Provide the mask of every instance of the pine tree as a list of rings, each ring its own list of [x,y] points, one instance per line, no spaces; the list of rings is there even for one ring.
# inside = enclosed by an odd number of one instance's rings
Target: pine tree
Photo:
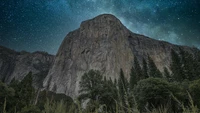
[[[143,68],[142,69],[143,75],[145,78],[145,79],[149,77],[148,73],[148,69],[146,60],[143,58]]]
[[[164,69],[164,77],[165,77],[167,81],[171,81],[171,77],[169,72],[167,68],[165,66]]]
[[[137,75],[134,68],[132,66],[130,76],[130,88],[132,91],[134,87],[137,83]]]
[[[138,60],[137,57],[134,57],[134,67],[131,68],[130,79],[130,88],[133,89],[134,85],[138,83],[137,82],[143,79],[145,79],[145,77],[141,68]]]
[[[127,98],[125,97],[129,97],[127,95],[128,89],[127,91],[128,87],[128,83],[127,80],[124,76],[123,70],[121,68],[120,70],[120,76],[118,81],[119,95],[121,102],[122,106],[126,106],[127,108],[127,106],[126,102],[127,104],[126,100]]]
[[[149,71],[149,75],[150,77],[154,77],[161,78],[162,77],[162,73],[158,70],[154,62],[151,58],[152,57],[148,56],[148,63]]]
[[[184,49],[180,49],[181,60],[182,62],[182,67],[183,73],[185,78],[183,79],[194,80],[197,78],[195,74],[196,72],[194,65],[195,67],[195,59],[194,59],[192,54],[188,52],[183,50]]]
[[[134,57],[134,65],[136,76],[136,80],[138,81],[142,79],[144,79],[141,67],[140,66],[139,62],[137,58],[138,57]]]
[[[167,78],[171,77],[170,76],[170,74],[167,68],[165,66],[164,68],[164,76]]]
[[[171,52],[171,56],[172,62],[170,66],[172,72],[172,76],[175,81],[183,81],[185,77],[184,78],[184,74],[182,70],[182,66],[181,59],[177,53],[172,49]]]
[[[196,69],[195,67],[196,72],[195,70],[196,73],[195,73],[197,77],[200,77],[200,52],[197,53],[196,62],[196,67],[195,65]]]
[[[15,90],[15,95],[13,101],[14,107],[12,108],[17,110],[15,111],[22,111],[20,110],[26,106],[28,107],[31,106],[32,102],[33,102],[34,96],[35,91],[33,86],[32,85],[32,72],[29,72],[24,78],[21,82],[18,81],[14,79],[12,79],[11,83],[8,85],[11,87]]]
[[[118,85],[121,96],[122,94],[123,96],[124,92],[127,92],[128,84],[127,80],[124,76],[124,73],[122,69],[120,69],[120,76],[118,81]]]
[[[84,74],[81,79],[80,84],[79,82],[80,88],[79,92],[80,94],[79,99],[81,100],[90,99],[95,101],[98,100],[99,97],[102,92],[102,89],[104,80],[106,81],[106,79],[104,79],[103,81],[103,77],[100,73],[100,71],[92,70],[91,69],[88,73],[84,73]]]
[[[32,85],[32,72],[29,72],[28,75],[26,75],[22,81],[20,83],[21,88],[20,93],[20,97],[22,98],[20,98],[23,104],[27,106],[28,106],[32,103],[34,96],[35,91]]]

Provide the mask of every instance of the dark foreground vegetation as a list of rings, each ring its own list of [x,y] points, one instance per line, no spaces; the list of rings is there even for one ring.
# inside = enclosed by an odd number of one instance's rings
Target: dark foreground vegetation
[[[157,68],[150,56],[147,61],[143,59],[141,66],[139,62],[135,56],[134,62],[134,66],[132,67],[129,80],[128,81],[124,75],[123,70],[120,70],[120,75],[118,79],[112,80],[109,78],[103,77],[101,73],[97,70],[91,70],[83,75],[80,82],[80,95],[77,99],[73,100],[69,97],[62,94],[56,94],[52,92],[46,91],[41,91],[35,90],[32,86],[32,74],[30,73],[20,82],[14,80],[8,85],[0,81],[0,113],[144,113],[200,113],[200,53],[196,53],[195,55],[189,53],[185,51],[178,53],[172,49],[172,60],[170,68],[170,72],[168,68],[164,68],[164,73],[161,73]]]

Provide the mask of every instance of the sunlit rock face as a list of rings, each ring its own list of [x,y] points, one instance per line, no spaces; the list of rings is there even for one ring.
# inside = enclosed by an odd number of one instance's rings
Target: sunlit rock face
[[[64,93],[72,97],[77,97],[79,88],[79,83],[82,75],[92,69],[99,70],[102,74],[108,78],[114,79],[118,78],[119,74],[120,68],[124,71],[126,77],[129,79],[130,70],[133,65],[134,56],[138,57],[140,64],[143,58],[147,59],[148,54],[152,58],[159,69],[163,72],[163,67],[169,68],[171,55],[170,54],[172,49],[179,51],[179,47],[185,49],[188,51],[192,51],[194,50],[188,47],[177,46],[166,42],[154,40],[142,35],[140,35],[133,33],[124,26],[114,15],[105,14],[96,17],[90,20],[85,21],[81,23],[80,28],[76,30],[69,33],[63,41],[58,51],[54,62],[48,74],[43,83],[44,87],[52,91],[59,93]]]

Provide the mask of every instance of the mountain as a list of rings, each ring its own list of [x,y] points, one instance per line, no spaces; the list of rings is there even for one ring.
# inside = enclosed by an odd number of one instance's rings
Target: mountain
[[[15,51],[2,46],[0,46],[0,80],[4,81],[4,82],[8,83],[14,78],[17,80],[21,81],[30,71],[33,73],[33,82],[35,87],[42,87],[42,84],[43,80],[47,75],[49,70],[53,63],[54,59],[55,56],[49,54],[44,52],[37,52],[31,53],[23,51],[21,52],[17,52]]]
[[[108,78],[111,77],[112,80],[118,78],[119,74],[120,68],[122,68],[124,72],[126,77],[129,78],[130,71],[134,61],[134,56],[137,57],[141,65],[142,58],[147,59],[148,55],[151,57],[160,71],[163,72],[163,68],[165,67],[169,68],[171,61],[171,49],[172,49],[178,52],[180,51],[180,48],[193,54],[196,49],[184,46],[175,45],[162,41],[155,40],[142,35],[137,34],[133,33],[124,26],[115,16],[108,14],[104,14],[96,17],[90,20],[85,21],[81,23],[80,27],[76,30],[71,32],[66,36],[61,45],[56,55],[54,62],[47,75],[43,82],[43,86],[51,91],[59,93],[64,93],[72,97],[76,97],[78,94],[79,86],[79,82],[83,74],[91,69],[100,70],[102,74]]]

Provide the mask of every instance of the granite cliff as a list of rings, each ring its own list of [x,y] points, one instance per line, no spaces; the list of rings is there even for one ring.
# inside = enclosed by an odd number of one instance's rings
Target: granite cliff
[[[45,88],[51,91],[58,93],[63,93],[74,98],[78,96],[79,84],[82,75],[92,69],[99,70],[102,74],[108,78],[114,79],[118,78],[120,69],[122,68],[125,74],[126,78],[130,79],[129,78],[130,70],[133,65],[134,61],[134,56],[138,58],[140,65],[143,58],[147,60],[147,57],[150,56],[154,61],[159,70],[162,72],[164,67],[169,68],[171,61],[171,49],[172,49],[178,52],[182,49],[188,51],[193,54],[199,50],[185,46],[180,46],[171,44],[167,42],[155,40],[142,35],[136,34],[127,29],[115,16],[108,14],[103,14],[105,15],[100,15],[92,19],[82,22],[79,28],[71,32],[66,36],[61,45],[55,57],[44,52],[36,52],[32,53],[26,52],[17,52],[4,47],[0,46],[0,79],[7,83],[8,83],[14,78],[18,80],[22,80],[28,73],[28,72],[32,71],[34,80],[33,83],[36,88]]]
[[[42,83],[44,79],[47,75],[50,68],[54,60],[54,56],[44,52],[36,52],[32,53],[26,52],[17,52],[13,50],[0,46],[0,80],[4,81],[4,82],[8,83],[14,78],[17,80],[21,81],[30,71],[33,73],[33,85],[38,88],[39,86],[40,88],[42,87]]]
[[[125,77],[129,78],[130,69],[133,65],[134,56],[138,58],[140,63],[144,57],[146,60],[148,55],[153,59],[160,71],[163,71],[163,67],[169,68],[170,62],[171,52],[171,48],[178,52],[180,47],[181,48],[187,51],[193,52],[193,48],[183,46],[179,46],[168,43],[163,41],[159,41],[149,38],[145,36],[133,33],[124,26],[115,16],[109,14],[105,14],[96,17],[90,20],[85,21],[81,23],[80,27],[76,30],[71,32],[66,36],[61,45],[58,51],[53,64],[48,74],[43,83],[44,87],[52,91],[59,93],[64,93],[72,97],[76,97],[78,94],[79,86],[79,82],[82,75],[86,72],[92,69],[100,70],[104,76],[109,77],[113,79],[118,78],[120,69],[121,67],[125,73]]]

